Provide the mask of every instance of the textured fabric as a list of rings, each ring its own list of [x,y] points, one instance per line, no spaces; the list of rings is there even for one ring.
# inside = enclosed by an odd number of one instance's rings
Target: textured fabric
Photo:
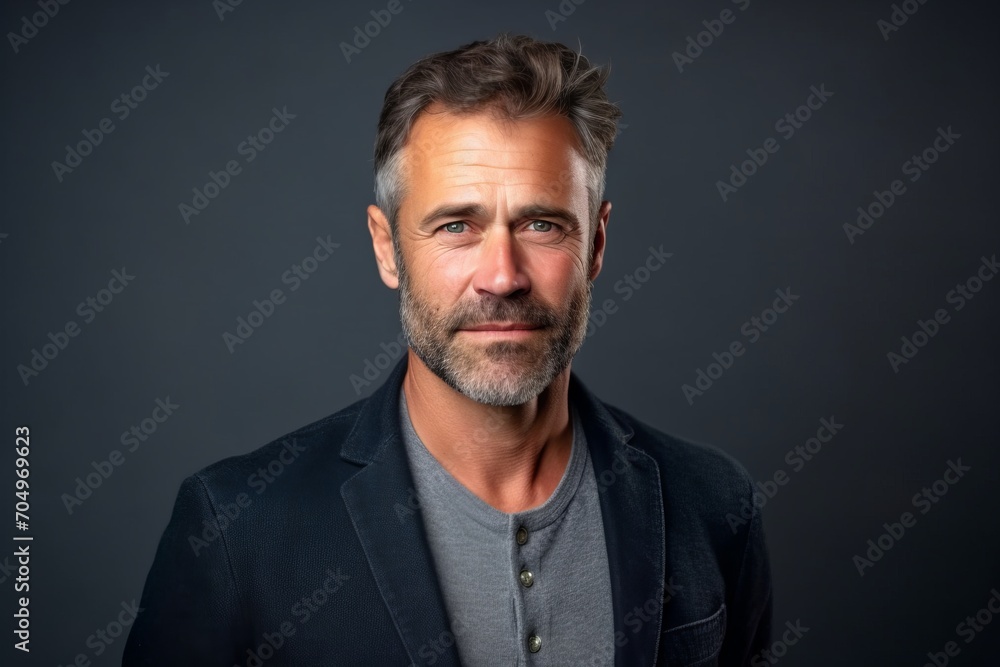
[[[400,422],[422,518],[462,663],[470,667],[509,667],[517,665],[557,666],[592,664],[593,656],[608,656],[606,664],[611,665],[614,637],[610,582],[604,533],[596,482],[583,431],[576,409],[571,406],[573,438],[569,462],[557,487],[542,505],[516,513],[500,512],[473,494],[448,472],[421,442],[409,419],[404,391],[400,391]],[[522,569],[531,573],[531,585],[527,587],[519,580]],[[537,653],[528,649],[529,635],[540,639]],[[522,527],[526,532],[526,542],[521,546],[515,537]]]
[[[413,501],[414,482],[400,432],[398,396],[409,361],[405,355],[374,394],[245,454],[213,463],[185,479],[158,544],[125,649],[122,665],[203,666],[242,666],[456,667],[461,664],[423,524]],[[717,449],[664,433],[594,396],[575,373],[570,373],[569,400],[578,410],[598,486],[612,593],[615,667],[666,665],[744,666],[770,643],[772,610],[770,569],[761,515],[753,503],[753,481],[739,462]],[[612,656],[596,654],[583,665],[605,665]],[[137,545],[136,558],[149,559],[153,547]],[[165,523],[166,511],[149,519]]]

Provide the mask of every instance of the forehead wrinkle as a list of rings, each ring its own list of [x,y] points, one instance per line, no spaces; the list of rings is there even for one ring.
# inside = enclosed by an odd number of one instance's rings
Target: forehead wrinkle
[[[441,143],[434,143],[420,151],[424,154],[423,167],[433,170],[436,162],[440,168],[457,164],[467,167],[474,166],[499,169],[516,169],[524,167],[511,166],[510,162],[529,157],[551,162],[557,162],[562,166],[575,168],[581,156],[575,144],[566,145],[559,137],[551,137],[544,133],[535,133],[528,137],[508,135],[493,128],[477,131],[471,130],[447,135]],[[526,143],[531,144],[525,148],[516,148]],[[499,136],[501,145],[496,145]],[[464,141],[472,145],[461,145]],[[466,159],[456,158],[459,154]]]
[[[522,157],[545,159],[549,157],[549,161],[572,164],[573,159],[565,159],[554,151],[537,150],[515,151],[495,150],[495,151],[460,149],[461,150],[447,151],[430,157],[429,163],[440,162],[441,167],[457,166],[505,169],[516,169],[533,170],[532,167],[519,164]],[[483,156],[483,152],[491,154]],[[455,154],[464,154],[459,157]]]
[[[449,182],[441,184],[442,191],[449,191],[465,189],[470,189],[476,192],[473,198],[484,194],[487,198],[494,195],[507,197],[507,190],[525,188],[529,190],[539,190],[541,198],[539,201],[537,193],[526,193],[527,199],[531,201],[537,201],[544,206],[559,205],[572,209],[579,199],[586,196],[586,192],[573,192],[571,188],[564,188],[565,197],[553,196],[548,187],[548,182],[540,183],[535,181],[519,182],[503,182],[484,180],[480,177],[473,176],[463,179],[458,175]],[[457,194],[452,196],[462,196]]]
[[[564,166],[560,164],[551,166],[545,165],[530,165],[510,164],[502,165],[453,161],[444,163],[430,169],[439,173],[444,177],[454,177],[455,172],[462,173],[472,170],[485,170],[489,175],[489,172],[503,172],[515,174],[519,173],[530,174],[539,174],[548,179],[557,178],[566,170],[557,168]],[[564,165],[577,173],[576,165]],[[472,176],[483,176],[482,171],[478,174]],[[586,174],[577,174],[584,177]],[[532,185],[529,181],[525,184]]]
[[[529,175],[516,173],[510,174],[503,173],[498,170],[490,173],[469,173],[463,170],[456,170],[449,173],[442,173],[436,186],[445,189],[449,189],[469,187],[500,188],[511,188],[543,191],[548,192],[552,189],[551,184],[558,182],[556,173],[540,172],[541,178],[533,178]],[[574,188],[567,187],[561,189],[568,192]]]
[[[450,162],[440,166],[441,169],[454,168],[474,167],[495,170],[505,170],[531,172],[546,173],[556,173],[553,169],[542,167],[533,167],[518,165],[498,165],[474,163],[454,162]]]
[[[464,188],[476,189],[477,194],[494,193],[499,189],[534,189],[544,192],[543,199],[553,203],[564,201],[570,206],[580,198],[586,196],[586,185],[582,180],[579,184],[583,191],[568,187],[559,188],[559,191],[565,194],[564,198],[552,193],[552,184],[563,182],[560,171],[543,168],[497,167],[482,165],[470,165],[454,163],[437,170],[439,174],[438,185],[444,190],[452,190]],[[471,173],[465,168],[470,166],[487,169],[486,173],[479,171]],[[537,174],[541,176],[541,180],[531,178],[528,174]]]
[[[542,165],[528,164],[505,164],[485,163],[477,161],[469,162],[454,160],[445,161],[435,166],[427,165],[431,171],[452,171],[473,168],[490,170],[535,173],[551,176],[557,176],[569,169],[585,179],[586,175],[585,170],[580,168],[580,164],[574,160],[563,161],[557,158]]]
[[[451,148],[446,148],[438,144],[436,152],[441,155],[449,155],[458,152],[472,152],[479,151],[495,153],[510,154],[534,154],[540,151],[535,149],[521,150],[515,150],[511,148],[499,148],[492,146],[485,145],[481,146],[462,146]],[[550,140],[545,143],[553,143]]]

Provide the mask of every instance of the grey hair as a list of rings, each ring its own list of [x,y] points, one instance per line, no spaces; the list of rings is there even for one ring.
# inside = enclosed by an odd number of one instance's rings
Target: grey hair
[[[502,33],[492,40],[471,42],[455,50],[429,55],[413,64],[391,84],[386,93],[378,124],[374,157],[375,203],[388,217],[395,250],[397,222],[402,200],[407,194],[403,169],[403,153],[412,125],[420,113],[433,103],[440,103],[449,113],[464,114],[491,111],[499,119],[509,121],[555,113],[567,117],[573,124],[587,164],[589,215],[593,225],[604,194],[607,157],[618,131],[617,124],[622,115],[620,108],[609,100],[603,88],[611,69],[592,66],[587,58],[559,43],[539,41],[527,36]],[[564,187],[569,174],[563,173],[560,182],[551,184],[552,189]],[[591,230],[590,249],[592,254],[594,225]]]

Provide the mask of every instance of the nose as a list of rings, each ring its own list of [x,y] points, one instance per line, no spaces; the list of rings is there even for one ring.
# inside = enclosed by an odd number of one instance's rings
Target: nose
[[[529,291],[530,283],[523,269],[523,261],[510,228],[491,230],[482,241],[473,282],[473,286],[477,293],[489,292],[497,296],[505,297]]]

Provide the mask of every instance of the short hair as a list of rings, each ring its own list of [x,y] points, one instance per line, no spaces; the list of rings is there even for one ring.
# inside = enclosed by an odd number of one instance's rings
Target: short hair
[[[595,220],[606,185],[605,176],[607,157],[618,131],[617,124],[622,115],[620,108],[609,100],[603,88],[611,69],[592,66],[587,58],[560,43],[539,41],[528,36],[503,33],[488,41],[473,41],[455,50],[429,55],[412,64],[387,90],[378,123],[374,157],[375,203],[387,215],[395,247],[397,219],[406,189],[402,172],[402,152],[413,124],[420,113],[434,103],[442,104],[449,113],[464,114],[491,111],[497,118],[510,121],[555,113],[567,117],[573,124],[588,167],[588,198],[590,219]],[[560,188],[564,183],[552,183],[553,188]]]

